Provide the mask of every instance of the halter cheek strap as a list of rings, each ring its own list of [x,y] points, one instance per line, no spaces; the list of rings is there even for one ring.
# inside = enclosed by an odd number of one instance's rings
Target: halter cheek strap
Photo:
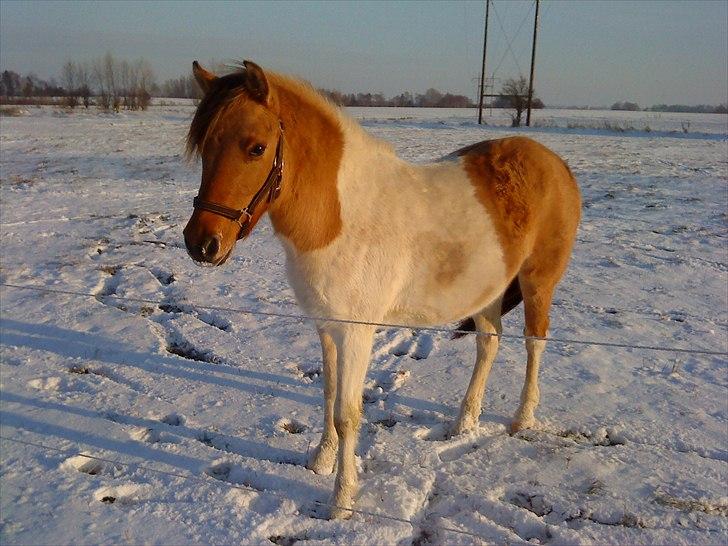
[[[272,166],[267,178],[246,207],[242,209],[235,209],[201,199],[199,195],[194,198],[193,205],[195,209],[205,210],[229,219],[237,223],[240,227],[237,237],[238,241],[243,238],[247,229],[250,225],[256,209],[261,200],[267,196],[267,202],[271,204],[280,194],[284,167],[283,154],[283,123],[279,121],[280,133]]]

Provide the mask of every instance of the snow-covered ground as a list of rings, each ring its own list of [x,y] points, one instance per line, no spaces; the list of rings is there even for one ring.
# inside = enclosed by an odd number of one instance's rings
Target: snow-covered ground
[[[122,115],[30,109],[27,116],[0,118],[0,282],[93,294],[86,297],[1,287],[0,462],[0,541],[4,544],[271,544],[565,544],[719,544],[728,542],[728,377],[726,357],[552,342],[543,360],[538,428],[512,436],[506,432],[524,377],[525,350],[519,339],[505,339],[490,379],[479,431],[447,440],[443,433],[456,414],[475,359],[473,339],[406,330],[379,331],[367,382],[359,454],[362,486],[356,508],[412,522],[408,523],[357,513],[347,522],[318,518],[334,482],[305,469],[306,455],[323,430],[319,342],[312,326],[299,320],[248,314],[211,307],[298,314],[283,272],[283,254],[265,221],[222,268],[197,268],[186,255],[181,234],[198,186],[199,167],[181,158],[183,138],[193,109],[182,104]],[[584,200],[583,221],[569,272],[558,290],[552,318],[552,337],[723,352],[727,351],[728,287],[727,265],[728,143],[726,116],[689,116],[689,132],[681,131],[681,114],[648,114],[651,132],[617,133],[600,130],[601,118],[562,110],[559,119],[580,118],[589,129],[538,128],[520,131],[546,144],[567,159],[580,183]],[[419,162],[433,159],[471,142],[514,134],[503,126],[478,127],[460,111],[351,110],[371,132],[393,143],[403,157]],[[505,334],[519,335],[522,325],[520,308],[505,319]],[[106,461],[76,456],[80,451]]]

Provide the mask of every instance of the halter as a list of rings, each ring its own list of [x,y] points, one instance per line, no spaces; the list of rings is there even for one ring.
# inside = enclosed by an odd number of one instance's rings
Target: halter
[[[205,210],[229,219],[237,223],[240,227],[237,237],[238,241],[243,238],[246,230],[250,224],[257,206],[267,193],[267,202],[271,204],[280,194],[284,167],[283,154],[283,123],[279,121],[280,133],[272,166],[267,178],[246,207],[240,210],[203,200],[197,195],[193,201],[194,209]]]

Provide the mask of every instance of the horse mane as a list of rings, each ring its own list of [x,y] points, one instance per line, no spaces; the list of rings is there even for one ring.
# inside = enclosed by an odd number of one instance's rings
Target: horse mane
[[[186,152],[188,157],[199,157],[207,140],[224,114],[237,104],[249,99],[249,91],[251,87],[250,75],[241,63],[234,65],[235,70],[216,79],[197,107],[186,140]],[[369,135],[347,114],[337,105],[317,91],[311,84],[304,80],[266,70],[265,74],[271,89],[292,93],[301,100],[310,104],[338,124],[346,127],[350,130],[356,128],[361,133],[366,135],[378,144],[380,149],[386,149],[394,153],[390,145]]]
[[[247,95],[246,91],[250,87],[249,74],[244,68],[239,68],[233,72],[219,77],[213,82],[211,87],[201,100],[196,110],[187,135],[186,148],[188,157],[199,156],[210,134],[214,129],[222,115],[231,105],[245,99]]]

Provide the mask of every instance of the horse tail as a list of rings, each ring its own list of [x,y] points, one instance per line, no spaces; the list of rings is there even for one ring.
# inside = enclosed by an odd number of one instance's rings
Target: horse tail
[[[501,305],[501,316],[505,315],[519,305],[522,300],[522,295],[517,275],[511,282],[503,294]],[[467,318],[459,323],[457,329],[458,331],[452,335],[452,339],[456,339],[465,336],[469,332],[474,332],[476,329],[474,320],[471,318]]]

